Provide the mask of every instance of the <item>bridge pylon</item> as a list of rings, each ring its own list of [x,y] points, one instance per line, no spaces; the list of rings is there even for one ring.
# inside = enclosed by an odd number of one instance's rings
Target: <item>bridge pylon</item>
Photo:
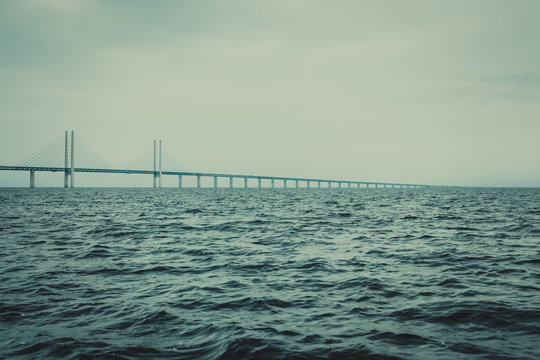
[[[68,136],[68,132],[67,130],[65,131],[64,142],[64,188],[68,188],[68,179],[69,175],[68,164],[68,144],[69,140]]]
[[[157,140],[154,140],[154,146],[153,169],[153,188],[159,187],[160,189],[162,186],[162,180],[161,182],[162,176],[162,142],[163,141],[159,140],[159,154],[158,151],[158,145]]]
[[[162,186],[162,140],[159,140],[159,188],[163,187]]]
[[[74,163],[74,132],[72,129],[71,134],[71,161],[70,180],[70,187],[73,188],[74,188],[74,172],[75,174],[74,168],[75,170]]]

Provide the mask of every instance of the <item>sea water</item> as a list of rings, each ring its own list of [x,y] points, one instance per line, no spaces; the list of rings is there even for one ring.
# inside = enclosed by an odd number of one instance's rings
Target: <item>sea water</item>
[[[539,359],[540,353],[540,189],[530,189],[204,189],[35,189],[0,189],[0,358],[27,359],[329,359]]]

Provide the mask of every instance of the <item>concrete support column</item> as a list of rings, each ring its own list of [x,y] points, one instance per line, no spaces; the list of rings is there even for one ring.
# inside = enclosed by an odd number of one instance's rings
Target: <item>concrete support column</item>
[[[30,188],[34,188],[35,186],[35,172],[34,170],[30,170]]]
[[[246,177],[244,177],[244,188],[248,188],[248,178]]]
[[[69,169],[68,168],[68,132],[66,129],[65,134],[65,160],[64,165],[65,163],[64,176],[64,187],[67,188],[68,186]]]
[[[178,188],[182,188],[182,175],[178,175]]]
[[[159,140],[159,188],[163,187],[162,186],[162,142],[163,141]]]
[[[338,182],[338,188],[342,189],[340,188],[342,188],[342,183],[340,182]]]
[[[156,188],[157,168],[157,149],[156,140],[154,140],[154,148],[153,167],[153,188]]]
[[[261,189],[262,185],[262,179],[260,178],[258,178],[258,188]]]
[[[328,181],[328,187],[329,189],[332,187],[331,183],[332,185],[331,181]]]
[[[366,189],[369,189],[369,183],[366,183]]]
[[[229,187],[232,188],[233,188],[233,177],[231,177],[233,176],[229,177]]]
[[[299,181],[297,180],[296,179],[295,184],[296,188],[300,187],[299,186]]]
[[[309,180],[307,180],[306,183],[306,187],[308,188],[312,187],[309,185],[311,185]]]
[[[351,188],[351,183],[349,181],[348,186],[348,188]]]
[[[392,183],[392,189],[396,188],[395,187],[394,183],[393,185]]]
[[[380,184],[375,184],[375,188],[378,188],[378,185]]]
[[[272,188],[276,187],[274,185],[274,178],[272,178],[271,181],[271,188]]]
[[[214,188],[217,188],[218,186],[218,181],[217,176],[214,176]]]
[[[72,129],[71,134],[71,162],[70,181],[71,179],[70,187],[73,188],[74,186],[74,132]]]
[[[200,178],[201,180],[201,175],[197,175],[197,188],[200,188],[201,187]]]
[[[317,181],[317,186],[319,190],[321,187],[321,181]]]
[[[285,178],[283,181],[283,188],[287,188],[287,181]]]

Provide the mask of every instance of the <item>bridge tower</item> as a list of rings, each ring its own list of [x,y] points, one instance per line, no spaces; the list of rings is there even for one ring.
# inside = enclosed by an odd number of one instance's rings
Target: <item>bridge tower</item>
[[[159,140],[159,188],[163,187],[162,186],[162,140]]]
[[[157,177],[156,168],[156,140],[154,140],[154,149],[153,166],[153,188],[156,188],[156,175]]]
[[[157,140],[154,140],[154,146],[153,169],[153,188],[159,187],[160,189],[162,186],[162,180],[161,182],[162,176],[162,142],[163,141],[159,140],[159,154],[158,151],[157,144]],[[180,181],[180,188],[181,186],[181,179]]]
[[[69,141],[68,136],[68,132],[66,129],[65,133],[64,150],[65,155],[64,160],[64,188],[67,188],[68,186],[69,169],[68,168],[68,143]]]
[[[71,166],[70,177],[71,182],[70,183],[70,187],[73,188],[74,186],[74,132],[72,129],[71,134]]]

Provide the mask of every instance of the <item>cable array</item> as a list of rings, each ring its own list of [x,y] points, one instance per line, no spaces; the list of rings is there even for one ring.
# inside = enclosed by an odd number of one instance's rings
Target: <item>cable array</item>
[[[63,133],[48,144],[19,163],[19,166],[32,167],[65,167],[65,136]],[[90,147],[87,141],[82,137],[76,134],[75,139],[75,166],[79,168],[83,167],[90,168],[97,168],[102,169],[113,168],[111,164]],[[71,143],[68,143],[68,167],[70,166],[71,156]]]
[[[61,168],[65,167],[65,135],[62,134],[42,148],[22,161],[18,166],[33,167],[57,167]],[[74,161],[75,167],[80,168],[110,169],[114,168],[109,161],[108,161],[94,150],[83,137],[79,135],[75,135],[74,144]],[[162,171],[190,171],[183,163],[176,158],[167,146],[162,145]],[[68,168],[71,164],[71,141],[73,141],[70,136],[68,144]],[[145,151],[144,156],[138,156],[135,160],[140,160],[147,157],[148,152]],[[144,166],[143,168],[152,168],[152,162],[149,162],[148,167]],[[157,154],[157,166],[159,166],[159,153]]]
[[[165,154],[165,156],[162,156],[162,170],[165,171],[190,171],[184,164],[172,155],[168,155],[173,153],[171,152],[173,151],[169,151],[169,148],[164,145],[162,145],[162,155]]]
[[[79,135],[76,135],[75,140],[75,165],[80,168],[83,167],[90,168],[107,169],[114,168],[111,164],[95,151],[90,147],[85,139]]]
[[[45,146],[22,161],[18,166],[37,167],[64,167],[64,155],[65,157],[64,148],[64,135],[62,134]]]

